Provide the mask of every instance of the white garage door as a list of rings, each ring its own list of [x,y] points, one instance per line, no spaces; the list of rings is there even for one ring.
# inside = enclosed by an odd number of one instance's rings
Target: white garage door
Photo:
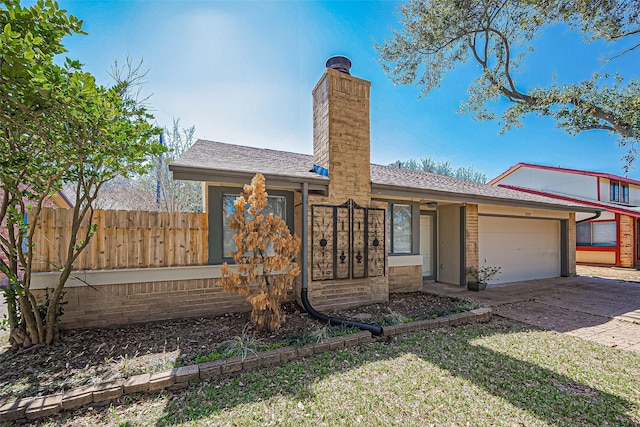
[[[501,273],[490,283],[499,283],[555,277],[561,276],[560,232],[560,220],[525,219],[502,217],[479,216],[479,258],[480,266],[484,265],[486,258],[486,265],[502,267]]]

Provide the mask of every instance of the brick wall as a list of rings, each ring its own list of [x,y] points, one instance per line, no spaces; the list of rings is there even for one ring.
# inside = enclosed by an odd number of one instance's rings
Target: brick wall
[[[329,199],[342,203],[347,199],[351,198],[361,205],[368,206],[370,199],[370,123],[369,102],[370,82],[328,68],[313,91],[314,107],[314,162],[329,169]]]
[[[416,292],[422,290],[422,266],[418,265],[411,266],[388,267],[388,287],[390,293],[407,292]]]
[[[388,301],[388,282],[386,276],[381,276],[362,279],[345,280],[335,281],[315,281],[309,283],[309,299],[314,308],[321,310],[327,310],[352,307],[380,302],[384,302]]]
[[[65,300],[69,303],[64,307],[65,312],[61,319],[61,327],[68,328],[104,327],[152,321],[213,316],[231,312],[246,312],[252,310],[245,296],[239,296],[214,285],[215,279],[176,281],[103,285],[92,287],[73,287],[65,288]],[[45,291],[33,291],[38,295]]]
[[[620,267],[633,267],[635,263],[634,256],[634,218],[624,215],[619,215],[619,234],[618,236],[619,240],[618,245],[620,253],[619,257]]]

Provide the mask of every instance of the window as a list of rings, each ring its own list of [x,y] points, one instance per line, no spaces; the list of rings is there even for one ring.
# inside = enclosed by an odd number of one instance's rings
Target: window
[[[621,187],[622,192],[621,193],[621,200],[619,200],[623,203],[629,203],[629,188],[628,184],[622,184]]]
[[[220,264],[225,261],[232,261],[228,254],[229,250],[235,250],[235,243],[232,238],[234,233],[229,227],[230,219],[229,215],[234,211],[233,204],[243,189],[240,188],[208,186],[208,209],[209,235],[208,239],[209,251],[209,264]],[[287,191],[268,190],[268,209],[286,222],[292,233],[294,229],[294,215],[293,192]]]
[[[619,186],[620,186],[618,182],[611,182],[610,185],[610,200],[613,201],[619,201]]]
[[[589,222],[576,224],[576,242],[577,246],[592,246],[615,247],[617,242],[616,234],[616,225],[615,221],[602,221],[598,222]]]
[[[412,205],[406,204],[389,204],[389,211],[388,216],[389,220],[388,227],[388,234],[389,238],[388,253],[403,254],[412,253],[412,248],[413,244],[412,237]]]
[[[625,203],[629,203],[629,184],[622,184],[618,182],[610,182],[610,201]]]
[[[230,228],[231,215],[235,212],[234,203],[238,196],[238,194],[223,194],[223,237],[222,241],[223,257],[228,256],[229,251],[236,251],[236,246],[233,237],[235,231]],[[283,196],[274,196],[268,195],[268,202],[265,214],[270,212],[286,221],[286,198]]]

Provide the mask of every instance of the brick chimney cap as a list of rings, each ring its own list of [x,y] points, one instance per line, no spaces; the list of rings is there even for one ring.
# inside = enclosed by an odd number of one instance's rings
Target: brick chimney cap
[[[326,64],[326,68],[330,68],[344,73],[346,74],[350,74],[350,69],[352,65],[350,59],[344,56],[333,56],[327,60]]]

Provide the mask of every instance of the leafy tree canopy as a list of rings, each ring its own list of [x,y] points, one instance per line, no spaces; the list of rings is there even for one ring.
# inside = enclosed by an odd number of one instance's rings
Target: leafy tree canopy
[[[610,75],[596,72],[587,80],[566,84],[552,83],[545,87],[539,86],[527,87],[517,79],[520,66],[533,50],[532,42],[547,26],[562,23],[581,33],[586,41],[604,40],[616,44],[618,52],[605,60],[611,61],[623,55],[634,55],[640,43],[640,3],[636,0],[444,0],[440,1],[411,0],[400,6],[401,28],[382,44],[376,44],[382,66],[389,77],[397,84],[413,84],[421,87],[424,95],[440,85],[446,74],[458,65],[473,60],[479,65],[479,75],[470,86],[468,100],[463,104],[462,111],[473,113],[475,118],[486,120],[497,119],[491,102],[503,97],[511,103],[499,116],[505,131],[514,126],[522,126],[521,119],[529,113],[552,117],[558,125],[572,135],[588,130],[604,130],[617,135],[620,146],[626,146],[628,150],[625,158],[629,167],[636,155],[634,145],[640,137],[640,84],[637,79],[618,74]]]
[[[161,131],[149,123],[150,116],[145,108],[124,96],[128,82],[124,81],[110,87],[99,85],[90,73],[83,71],[80,62],[67,59],[61,67],[54,62],[55,56],[66,51],[61,39],[73,33],[82,33],[82,22],[59,8],[56,2],[39,0],[30,6],[21,6],[18,0],[9,0],[0,4],[0,148],[0,250],[0,271],[8,277],[10,286],[3,289],[8,303],[12,346],[50,343],[55,339],[63,289],[74,262],[87,245],[95,230],[91,223],[95,200],[102,185],[117,175],[143,174],[147,168],[147,156],[161,153],[164,149],[152,138]],[[75,203],[68,247],[61,249],[59,270],[61,274],[44,309],[30,289],[33,260],[39,249],[34,244],[34,236],[44,201],[65,184],[70,182],[75,193]]]

